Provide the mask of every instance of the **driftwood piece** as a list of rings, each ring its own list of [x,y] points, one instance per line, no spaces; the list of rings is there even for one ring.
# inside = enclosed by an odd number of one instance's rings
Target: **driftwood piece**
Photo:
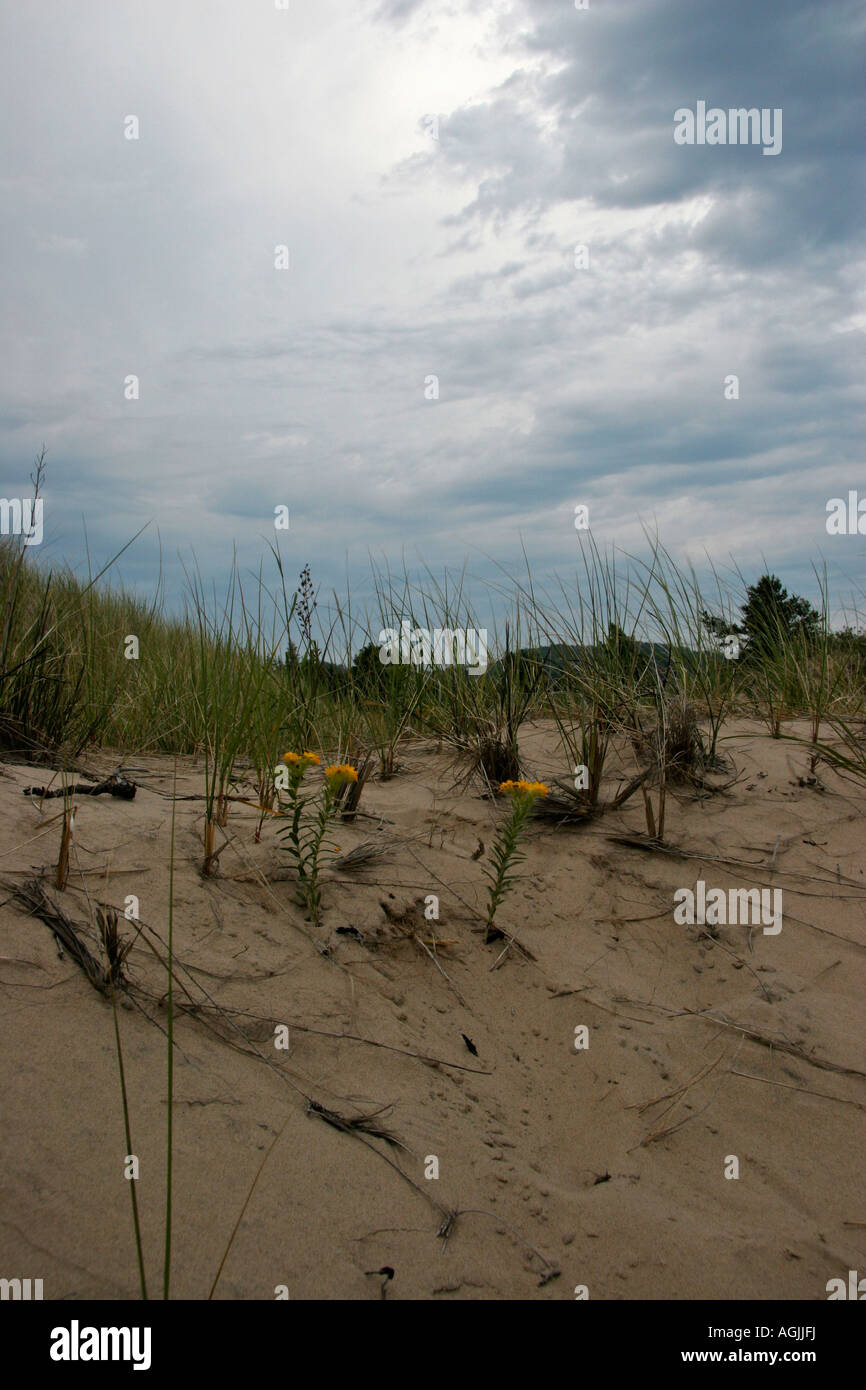
[[[22,794],[42,799],[76,796],[95,796],[107,794],[120,799],[131,800],[135,797],[137,788],[136,783],[115,774],[100,782],[90,785],[80,783],[70,787],[51,789],[40,786],[25,787]]]

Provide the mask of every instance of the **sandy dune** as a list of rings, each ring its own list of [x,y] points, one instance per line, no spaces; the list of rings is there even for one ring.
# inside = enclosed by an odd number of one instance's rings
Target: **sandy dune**
[[[459,784],[452,760],[430,743],[410,743],[393,780],[367,784],[361,804],[368,817],[335,830],[341,852],[374,838],[388,849],[371,868],[325,879],[324,925],[316,932],[294,904],[272,823],[254,845],[255,810],[235,802],[216,879],[200,877],[202,801],[176,803],[175,951],[193,999],[214,1011],[176,1020],[173,1297],[206,1298],[257,1171],[261,1170],[214,1294],[221,1299],[272,1299],[279,1285],[294,1299],[380,1299],[476,1299],[572,1299],[581,1284],[593,1299],[826,1299],[826,1281],[866,1267],[862,1189],[866,956],[865,791],[820,767],[818,785],[804,784],[805,754],[740,722],[724,743],[741,777],[726,793],[701,799],[686,789],[668,807],[667,855],[613,843],[610,835],[645,828],[639,798],[586,827],[532,826],[520,883],[499,914],[535,958],[483,942],[481,841],[489,851],[497,810],[476,785]],[[41,923],[4,897],[0,917],[0,992],[3,1002],[0,1275],[43,1278],[46,1299],[139,1297],[111,1009]],[[142,922],[167,938],[172,759],[125,757],[139,790],[135,800],[79,799],[70,885],[57,899],[75,922],[89,925],[92,905],[138,897]],[[120,1011],[150,1292],[160,1295],[164,1179],[166,975],[154,953],[139,941],[128,960],[135,989]],[[19,883],[56,863],[61,802],[25,799],[21,788],[47,780],[51,771],[7,762],[0,776],[2,874]],[[783,930],[676,925],[673,894],[701,879],[713,887],[781,887]],[[564,771],[550,727],[533,726],[520,742],[528,773],[545,778]],[[308,1099],[343,1117],[376,1114],[404,1148],[326,1124]],[[178,763],[178,793],[201,793],[202,765]],[[86,759],[92,771],[110,771],[120,760],[108,752]],[[439,896],[440,921],[424,921],[423,902]],[[289,1025],[289,1051],[274,1047],[275,1025]],[[574,1049],[577,1026],[589,1027],[589,1048]],[[724,1177],[729,1155],[739,1158],[739,1179]],[[446,1240],[436,1232],[454,1210]],[[424,1177],[436,1156],[439,1179]]]

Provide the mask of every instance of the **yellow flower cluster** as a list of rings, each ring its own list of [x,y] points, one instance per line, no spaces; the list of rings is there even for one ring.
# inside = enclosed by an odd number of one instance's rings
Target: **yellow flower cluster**
[[[325,776],[335,789],[341,785],[358,782],[358,773],[356,768],[348,764],[326,766]]]
[[[302,754],[290,751],[283,755],[282,761],[288,765],[319,765],[321,761],[320,756],[312,752],[306,751]]]
[[[499,790],[508,792],[513,796],[528,796],[534,798],[548,795],[549,791],[548,787],[540,782],[533,782],[508,780],[500,783]]]

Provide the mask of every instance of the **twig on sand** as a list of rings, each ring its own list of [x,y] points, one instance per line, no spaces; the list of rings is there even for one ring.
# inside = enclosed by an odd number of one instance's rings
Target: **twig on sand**
[[[70,787],[53,789],[43,786],[29,786],[22,789],[23,795],[42,800],[78,795],[97,796],[107,794],[120,799],[131,800],[135,798],[136,784],[116,774],[112,775],[94,785],[76,784]]]
[[[300,1024],[292,1020],[282,1019],[283,1024],[291,1031],[342,1041],[350,1041],[390,1051],[435,1065],[481,1075],[492,1075],[491,1070],[454,1063],[442,1058],[417,1052],[356,1034],[336,1032],[332,1030],[323,1030]],[[212,1011],[218,1014],[229,1014],[240,1019],[245,1018],[271,1023],[275,1020],[243,1010],[220,1006]],[[208,1010],[206,1005],[193,1005],[197,1015]]]
[[[384,1138],[389,1144],[400,1144],[389,1132],[368,1126],[372,1116],[360,1116],[357,1121],[348,1120],[308,1097],[307,1114],[313,1114],[338,1131],[353,1136],[373,1150],[375,1154],[390,1166],[412,1187],[441,1214],[450,1231],[457,1213],[443,1206],[429,1191],[423,1188],[398,1165],[391,1157],[375,1147],[370,1141],[372,1137]],[[441,1233],[442,1226],[437,1233]]]
[[[656,1130],[645,1136],[634,1148],[645,1147],[658,1140],[668,1137],[677,1132],[689,1122],[706,1112],[714,1100],[725,1080],[726,1072],[703,1107],[673,1124]],[[713,1070],[722,1059],[723,1053],[716,1060],[701,1071],[681,1088],[675,1101],[666,1113],[670,1113],[678,1107],[691,1087]],[[632,1152],[633,1148],[627,1151]]]
[[[615,1001],[655,1010],[671,1017],[681,1017],[686,1016],[704,1019],[741,1034],[745,1038],[776,1051],[783,1052],[817,1068],[841,1074],[866,1078],[866,1072],[810,1054],[802,1048],[782,1038],[763,1033],[732,1021],[708,1010],[696,1010],[687,1008],[676,1010],[648,1001],[635,1000],[622,996],[615,996]]]
[[[674,1101],[683,1096],[690,1088],[701,1080],[719,1064],[722,1053],[716,1060],[699,1069],[689,1080],[673,1090],[653,1099],[624,1108],[637,1108],[641,1114],[646,1110],[665,1100]]]
[[[727,945],[718,937],[713,937],[708,931],[703,931],[700,935],[710,941],[712,945],[720,947],[750,971],[767,1000],[771,999],[770,992],[754,968],[750,965],[748,961]]]
[[[797,1086],[792,1083],[780,1081],[774,1078],[766,1078],[732,1069],[731,1074],[769,1085],[778,1086],[806,1094],[831,1100],[844,1104],[852,1105],[862,1111],[866,1110],[866,1105],[852,1099],[836,1096],[829,1093],[820,1092],[810,1088]]]
[[[441,965],[436,956],[430,949],[421,937],[418,936],[416,932],[411,932],[411,938],[425,951],[444,978],[453,990],[459,1002],[465,1007],[465,1000],[460,990]]]
[[[648,839],[646,835],[623,833],[606,835],[609,841],[644,850],[663,853],[673,857],[693,859],[740,869],[746,868],[752,871],[770,868],[765,858],[758,860],[739,859],[686,849],[667,842]],[[808,873],[793,869],[782,869],[773,867],[774,876],[836,886],[838,881],[837,875],[824,875]],[[855,880],[846,878],[846,884],[863,888]],[[857,897],[863,897],[862,891]]]
[[[613,996],[612,1002],[655,1011],[671,1018],[690,1017],[703,1019],[739,1033],[745,1038],[776,1051],[783,1052],[817,1068],[851,1076],[866,1077],[866,1072],[812,1054],[782,1038],[745,1027],[709,1010],[675,1009],[649,1001],[633,999],[626,996]],[[551,991],[551,998],[562,997],[573,994],[585,995],[590,1004],[616,1016],[625,1016],[643,1024],[651,1021],[630,1015],[621,1015],[620,1011],[591,997],[587,986],[579,988]]]
[[[573,995],[587,995],[587,1001],[590,1005],[614,1016],[626,1018],[636,1022],[652,1026],[654,1020],[649,1020],[625,1013],[621,1010],[613,1008],[589,996],[590,986],[553,990],[552,986],[547,986],[551,991],[551,998],[567,997]]]
[[[488,970],[492,971],[498,968],[509,950],[514,946],[528,960],[535,962],[537,958],[517,937],[512,935],[505,928],[495,928],[499,935],[505,937],[507,943]]]

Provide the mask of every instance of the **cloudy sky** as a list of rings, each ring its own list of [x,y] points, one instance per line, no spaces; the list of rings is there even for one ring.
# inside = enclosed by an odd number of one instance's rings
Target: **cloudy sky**
[[[539,578],[575,568],[574,506],[586,504],[596,540],[639,553],[649,524],[677,556],[759,575],[765,563],[791,587],[815,595],[810,565],[826,560],[843,600],[866,590],[866,540],[826,534],[826,501],[866,487],[863,445],[864,5],[858,0],[588,0],[352,0],[92,0],[3,6],[0,147],[0,336],[0,481],[5,496],[24,496],[33,457],[44,441],[48,467],[42,560],[82,562],[85,530],[97,562],[149,522],[119,568],[124,581],[146,593],[162,555],[170,597],[183,589],[179,554],[218,580],[236,546],[242,567],[255,567],[274,538],[274,507],[289,506],[290,531],[279,538],[290,576],[309,560],[316,584],[365,591],[371,554],[396,566],[462,567],[480,579],[519,566],[523,549]],[[759,145],[677,144],[674,112],[706,107],[782,110],[782,152],[768,157]],[[129,376],[139,378],[139,400],[124,398]],[[725,399],[729,376],[739,378],[739,399]]]

